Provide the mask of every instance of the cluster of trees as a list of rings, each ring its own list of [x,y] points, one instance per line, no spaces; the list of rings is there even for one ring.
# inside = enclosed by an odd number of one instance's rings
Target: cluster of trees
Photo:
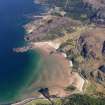
[[[91,97],[93,96],[83,95],[78,94],[74,95],[67,97],[63,99],[58,100],[54,99],[56,100],[52,100],[54,101],[53,105],[105,105],[105,99],[103,98],[93,97],[95,96]],[[51,103],[44,102],[43,104],[43,102],[41,103],[42,102],[39,103],[35,104],[37,103],[29,104],[30,105],[51,105]]]
[[[103,98],[99,98],[92,96],[94,97],[85,95],[77,95],[79,94],[71,96],[66,99],[65,100],[64,104],[61,105],[105,105],[105,99]]]

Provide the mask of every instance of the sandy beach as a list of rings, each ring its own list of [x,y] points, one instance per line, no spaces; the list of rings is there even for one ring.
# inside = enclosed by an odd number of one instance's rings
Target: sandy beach
[[[84,84],[84,80],[78,73],[74,72],[72,72],[72,67],[70,67],[70,64],[67,58],[65,58],[65,55],[61,53],[56,51],[57,48],[59,48],[60,43],[53,43],[53,41],[50,41],[46,42],[42,42],[32,43],[32,44],[37,51],[39,51],[40,55],[43,60],[41,64],[41,72],[38,78],[39,79],[34,82],[29,90],[29,91],[32,90],[39,88],[45,87],[49,88],[50,95],[56,95],[57,97],[61,97],[61,98],[69,95],[72,94],[70,91],[66,91],[65,88],[71,85],[75,86],[81,93],[82,91],[82,89]],[[45,98],[42,95],[37,92],[33,92],[33,93],[28,95],[28,96],[25,100],[18,103],[12,105],[19,105],[25,103],[27,103],[35,99],[38,99],[35,97],[41,98]],[[53,53],[49,53],[51,52],[53,51]]]
[[[43,69],[42,72],[39,76],[40,76],[36,82],[32,87],[48,87],[50,91],[50,94],[53,95],[59,96],[62,97],[69,95],[70,95],[70,92],[65,91],[64,89],[68,86],[72,85],[76,87],[78,89],[76,90],[82,91],[82,88],[84,83],[84,79],[80,77],[78,73],[73,72],[72,74],[71,70],[72,72],[72,67],[70,67],[70,63],[69,63],[68,59],[65,58],[64,54],[61,53],[56,51],[56,49],[58,49],[60,45],[60,43],[56,43],[52,41],[47,41],[49,42],[39,42],[33,43],[34,48],[38,50],[39,50],[40,53],[42,58],[43,58],[42,68],[40,69]],[[51,53],[52,52],[54,53]]]

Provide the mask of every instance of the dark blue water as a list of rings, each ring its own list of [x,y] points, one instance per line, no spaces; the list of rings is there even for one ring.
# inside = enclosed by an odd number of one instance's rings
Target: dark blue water
[[[24,44],[24,40],[23,40],[25,33],[25,31],[22,26],[31,20],[26,17],[34,14],[38,14],[44,11],[43,7],[39,5],[35,5],[32,0],[0,0],[0,103],[5,103],[12,102],[18,98],[21,94],[22,90],[23,90],[30,84],[31,80],[35,73],[37,69],[38,62],[40,58],[40,57],[38,54],[38,53],[31,51],[24,53],[16,53],[11,50],[15,47],[17,47]],[[31,59],[33,58],[34,60]]]

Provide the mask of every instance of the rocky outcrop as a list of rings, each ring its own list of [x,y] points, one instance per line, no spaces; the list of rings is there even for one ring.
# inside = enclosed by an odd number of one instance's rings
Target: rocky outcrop
[[[78,40],[78,42],[77,46],[78,50],[83,58],[84,58],[84,60],[82,64],[79,64],[79,66],[77,66],[81,68],[80,74],[84,76],[84,78],[89,79],[91,79],[103,85],[104,87],[105,85],[105,64],[104,66],[105,62],[105,29],[103,28],[94,28],[96,29],[92,29],[91,31],[88,31],[84,33],[82,33]],[[87,69],[88,67],[88,71]]]
[[[99,70],[103,72],[104,74],[105,72],[105,65],[101,65],[99,68]]]
[[[41,41],[51,40],[64,36],[66,30],[66,32],[72,32],[74,31],[73,27],[76,27],[82,23],[75,21],[74,21],[67,17],[54,16],[48,15],[49,16],[44,16],[43,19],[35,21],[34,21],[28,25],[27,26],[28,28],[27,29],[31,30],[30,28],[32,27],[32,32],[31,32],[27,35],[25,36],[25,40],[28,41],[34,41],[32,42]]]
[[[78,41],[78,48],[81,53],[81,55],[85,58],[91,58],[91,57],[95,59],[99,59],[100,58],[101,59],[103,57],[105,49],[105,33],[104,29],[98,29],[99,28],[92,30],[93,31],[83,33],[80,37]]]
[[[60,51],[65,52],[67,54],[67,58],[71,60],[72,60],[73,64],[73,69],[75,69],[82,77],[86,79],[91,80],[91,79],[99,83],[100,83],[105,86],[105,72],[102,70],[105,69],[102,65],[105,65],[105,28],[94,28],[92,29],[84,32],[80,34],[80,37],[75,40],[74,39],[70,40],[69,40],[61,45],[60,47]]]
[[[105,73],[104,73],[98,69],[92,72],[91,73],[92,79],[93,79],[97,82],[103,85],[104,87],[105,85]]]
[[[104,40],[103,44],[102,53],[104,57],[105,55],[105,42]]]

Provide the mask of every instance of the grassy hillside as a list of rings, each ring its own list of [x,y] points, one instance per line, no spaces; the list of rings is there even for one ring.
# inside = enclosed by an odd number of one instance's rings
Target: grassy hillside
[[[104,98],[100,98],[92,96],[84,95],[76,94],[78,95],[73,95],[61,100],[62,99],[56,99],[52,102],[54,102],[54,105],[105,105],[105,99]],[[42,99],[38,100],[40,99],[36,100],[35,100],[27,104],[28,105],[50,105],[52,104],[48,102],[50,101],[44,100],[40,100]]]
[[[66,11],[66,15],[71,18],[74,19],[82,21],[90,20],[91,17],[95,14],[96,10],[97,9],[92,8],[90,4],[84,3],[83,0],[55,0],[54,4],[52,3],[54,5],[61,8],[62,10]]]
[[[93,96],[81,95],[76,94],[78,95],[74,95],[70,97],[69,97],[66,99],[65,100],[64,104],[61,105],[105,105],[105,99],[99,98]]]

